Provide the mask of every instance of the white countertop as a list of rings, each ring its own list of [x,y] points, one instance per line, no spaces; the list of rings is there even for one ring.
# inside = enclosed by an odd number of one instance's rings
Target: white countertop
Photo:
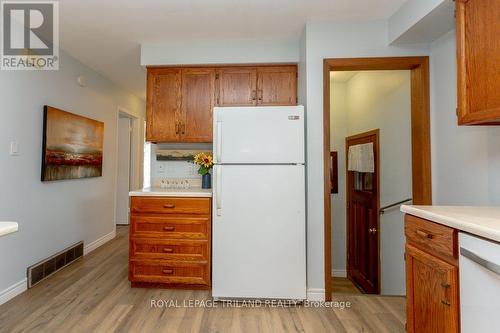
[[[176,197],[212,197],[212,189],[193,188],[185,189],[178,189],[156,188],[146,188],[139,190],[129,192],[129,196],[155,196]]]
[[[446,206],[429,206],[407,205],[401,205],[402,212],[422,218],[466,232],[492,240],[500,242],[500,207]]]
[[[0,221],[0,236],[3,236],[8,234],[13,233],[18,231],[18,223],[16,222],[4,222]]]

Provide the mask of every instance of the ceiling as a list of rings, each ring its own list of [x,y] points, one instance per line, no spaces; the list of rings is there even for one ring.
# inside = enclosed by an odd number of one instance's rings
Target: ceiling
[[[406,0],[216,0],[60,0],[60,47],[86,65],[100,73],[128,91],[141,98],[145,98],[145,71],[140,65],[140,44],[192,39],[233,38],[298,38],[307,19],[354,20],[388,19]]]

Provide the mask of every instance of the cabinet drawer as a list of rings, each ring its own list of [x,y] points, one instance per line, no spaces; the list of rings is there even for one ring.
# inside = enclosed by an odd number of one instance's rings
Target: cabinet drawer
[[[410,215],[405,215],[405,233],[408,242],[419,248],[428,252],[439,256],[445,260],[455,262],[458,257],[457,242],[457,232],[455,229],[432,222]]]
[[[186,198],[174,197],[170,198],[164,197],[131,197],[131,213],[145,213],[168,214],[180,214],[203,215],[210,215],[210,198]]]
[[[209,268],[208,264],[198,263],[188,263],[176,261],[146,261],[132,260],[130,263],[129,279],[134,282],[168,283],[175,284],[194,284],[209,285]]]
[[[208,239],[210,222],[210,217],[185,217],[153,216],[131,215],[131,237],[161,237],[165,239],[169,238],[182,239]]]
[[[145,239],[137,238],[130,241],[130,254],[132,258],[142,258],[171,260],[198,261],[209,261],[208,241],[193,241],[173,240],[151,239]]]

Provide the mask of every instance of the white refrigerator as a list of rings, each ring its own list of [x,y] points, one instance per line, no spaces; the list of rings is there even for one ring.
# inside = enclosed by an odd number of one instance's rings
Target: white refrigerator
[[[302,106],[285,107],[214,107],[214,190],[213,205],[212,294],[215,299],[285,299],[302,300],[306,298],[305,171],[304,160],[304,110]]]

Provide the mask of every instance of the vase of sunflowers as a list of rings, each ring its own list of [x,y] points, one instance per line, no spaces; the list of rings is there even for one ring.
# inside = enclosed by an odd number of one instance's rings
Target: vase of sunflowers
[[[194,158],[194,163],[199,166],[198,172],[202,177],[202,188],[205,189],[210,189],[211,187],[211,176],[210,171],[213,165],[213,158],[211,154],[202,152],[197,154],[196,154]]]

